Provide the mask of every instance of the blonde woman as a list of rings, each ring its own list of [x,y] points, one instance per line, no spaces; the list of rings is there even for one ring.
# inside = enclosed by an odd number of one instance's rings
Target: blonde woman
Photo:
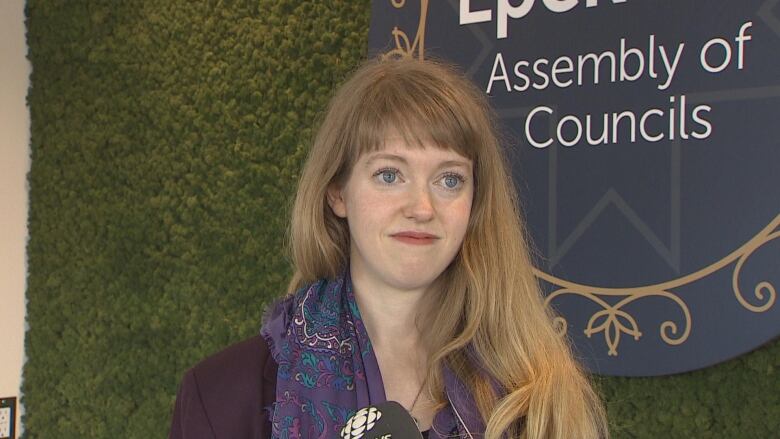
[[[206,359],[187,373],[177,396],[171,438],[239,437],[334,438],[356,409],[390,400],[398,401],[412,415],[426,438],[448,437],[601,438],[609,436],[600,401],[572,356],[566,341],[556,334],[534,277],[517,198],[495,130],[491,112],[482,93],[450,66],[429,61],[369,60],[337,90],[323,118],[302,173],[291,217],[290,251],[295,270],[286,296],[270,309],[259,335]]]

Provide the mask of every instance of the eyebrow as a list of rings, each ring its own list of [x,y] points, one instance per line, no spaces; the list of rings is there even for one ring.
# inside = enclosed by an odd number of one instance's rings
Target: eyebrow
[[[408,161],[403,157],[398,155],[386,153],[377,153],[367,160],[365,164],[366,167],[370,166],[373,162],[377,160],[382,159],[400,162],[408,166]],[[439,164],[439,167],[459,166],[467,168],[470,168],[470,166],[467,162],[459,160],[448,160]]]

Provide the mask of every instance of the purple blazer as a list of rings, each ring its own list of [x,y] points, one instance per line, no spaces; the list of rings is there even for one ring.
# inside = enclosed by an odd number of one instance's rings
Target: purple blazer
[[[218,439],[222,438],[239,439],[265,439],[271,437],[270,407],[275,400],[277,367],[263,338],[258,335],[227,348],[203,360],[185,373],[178,392],[173,413],[169,439]]]

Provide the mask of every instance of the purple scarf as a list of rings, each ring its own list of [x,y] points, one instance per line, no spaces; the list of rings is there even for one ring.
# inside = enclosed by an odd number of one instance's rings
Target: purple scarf
[[[356,303],[348,270],[345,274],[331,281],[321,280],[301,289],[273,306],[261,329],[261,334],[268,343],[272,356],[278,364],[276,400],[272,408],[272,437],[284,439],[323,439],[337,437],[348,419],[360,408],[385,402],[386,397],[379,367]],[[473,399],[465,387],[449,370],[445,369],[445,390],[451,404],[436,414],[430,434],[430,438],[483,437],[484,426],[477,412]]]

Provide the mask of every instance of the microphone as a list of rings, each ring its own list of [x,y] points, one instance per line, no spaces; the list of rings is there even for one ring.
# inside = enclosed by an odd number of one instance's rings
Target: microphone
[[[342,439],[423,439],[412,416],[397,402],[391,400],[378,405],[362,408],[349,418],[340,433]]]

